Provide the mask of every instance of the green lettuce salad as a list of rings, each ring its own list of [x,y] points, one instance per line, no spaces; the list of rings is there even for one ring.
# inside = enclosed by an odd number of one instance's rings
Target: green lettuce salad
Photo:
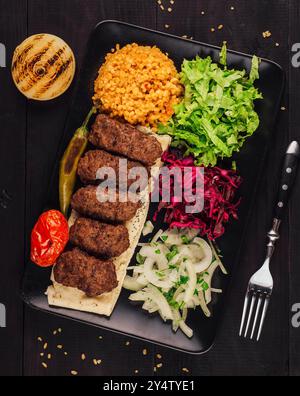
[[[175,107],[175,115],[166,126],[159,126],[159,133],[167,133],[173,137],[173,147],[184,147],[187,155],[192,154],[196,159],[196,165],[215,166],[218,158],[230,157],[243,146],[245,140],[255,132],[259,125],[259,117],[254,108],[254,100],[262,99],[262,95],[254,85],[255,80],[259,79],[259,59],[254,55],[252,62],[252,67],[249,77],[245,71],[227,69],[227,49],[225,42],[220,55],[220,64],[214,63],[210,57],[202,59],[198,55],[194,60],[182,62],[181,80],[185,88],[185,95],[183,101]]]

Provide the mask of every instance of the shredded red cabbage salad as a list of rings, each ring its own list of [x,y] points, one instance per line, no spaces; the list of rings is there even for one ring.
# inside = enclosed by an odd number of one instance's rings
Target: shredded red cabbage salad
[[[213,241],[223,235],[225,231],[225,225],[231,218],[238,219],[237,210],[240,203],[240,199],[234,202],[236,193],[242,182],[241,177],[233,170],[227,170],[216,167],[210,167],[204,168],[204,178],[202,186],[204,186],[204,191],[197,188],[196,177],[203,177],[203,173],[199,176],[195,163],[195,159],[191,156],[182,158],[175,152],[165,152],[162,159],[167,167],[171,170],[177,167],[181,169],[181,176],[185,167],[191,168],[190,176],[188,180],[182,176],[180,177],[175,176],[170,178],[170,202],[160,202],[158,210],[154,218],[155,221],[160,211],[166,209],[165,221],[172,228],[174,227],[183,228],[187,227],[199,230],[202,237],[206,236]],[[175,182],[177,188],[179,183],[182,189],[189,190],[193,194],[204,194],[204,209],[199,213],[187,213],[186,208],[192,204],[185,200],[185,194],[182,194],[182,199],[176,198],[176,193]],[[159,182],[160,196],[163,196],[161,180]]]

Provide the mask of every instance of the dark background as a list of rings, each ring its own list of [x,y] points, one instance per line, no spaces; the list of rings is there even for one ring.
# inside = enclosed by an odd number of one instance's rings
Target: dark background
[[[292,305],[300,301],[300,206],[300,182],[296,187],[287,218],[281,229],[281,236],[272,265],[275,282],[275,290],[261,342],[257,344],[239,339],[237,335],[245,290],[250,276],[264,260],[266,236],[271,221],[281,157],[291,138],[300,138],[300,70],[291,67],[291,45],[300,41],[299,17],[300,2],[295,0],[176,0],[172,6],[168,0],[161,0],[165,7],[164,12],[154,0],[0,0],[0,41],[6,45],[9,66],[14,48],[29,35],[44,32],[56,34],[66,40],[73,49],[80,67],[90,31],[97,22],[106,19],[115,19],[217,45],[227,39],[229,48],[261,56],[276,61],[284,68],[287,78],[286,90],[266,164],[240,264],[235,273],[224,316],[214,348],[204,356],[190,356],[126,338],[93,328],[33,311],[24,306],[19,296],[19,288],[29,245],[28,232],[40,213],[59,142],[70,107],[74,86],[59,99],[48,103],[29,103],[18,93],[11,80],[9,67],[0,71],[0,196],[9,195],[12,199],[0,209],[0,301],[7,307],[7,329],[0,329],[0,375],[71,375],[71,370],[76,370],[81,375],[268,375],[300,375],[300,329],[293,329],[290,323]],[[270,38],[263,38],[262,33],[269,30],[272,34]],[[93,359],[102,360],[101,364],[94,366]],[[87,356],[85,361],[80,360],[83,353]],[[162,363],[162,367],[153,370],[158,363]],[[41,366],[46,361],[48,368]]]

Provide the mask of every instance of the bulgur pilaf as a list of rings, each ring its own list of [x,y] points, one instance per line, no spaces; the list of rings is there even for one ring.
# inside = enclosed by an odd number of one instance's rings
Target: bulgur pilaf
[[[126,46],[121,49],[118,45],[115,52],[107,55],[105,63],[100,69],[98,77],[95,83],[95,94],[93,98],[94,102],[101,107],[103,111],[108,112],[111,116],[124,118],[129,123],[135,125],[149,126],[155,128],[160,123],[166,124],[174,113],[173,106],[179,103],[183,88],[179,80],[179,75],[172,60],[162,53],[158,47],[140,46],[134,43]]]

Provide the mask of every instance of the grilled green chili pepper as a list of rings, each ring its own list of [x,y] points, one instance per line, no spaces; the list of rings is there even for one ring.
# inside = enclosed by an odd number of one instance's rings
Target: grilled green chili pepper
[[[79,161],[85,150],[87,146],[88,142],[88,124],[92,115],[96,113],[96,109],[94,106],[89,113],[86,119],[81,127],[77,129],[65,152],[60,164],[59,185],[59,191],[60,207],[63,214],[67,216],[68,211],[70,204],[76,181],[77,170]]]

